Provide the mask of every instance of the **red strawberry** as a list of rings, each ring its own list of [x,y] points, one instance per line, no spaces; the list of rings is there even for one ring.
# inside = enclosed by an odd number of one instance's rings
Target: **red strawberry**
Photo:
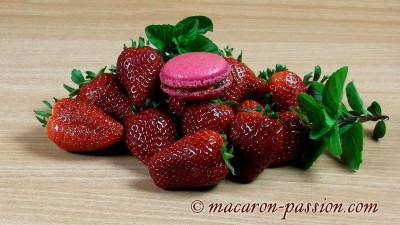
[[[122,139],[124,133],[123,126],[100,109],[92,104],[69,98],[63,98],[56,102],[53,107],[46,101],[43,102],[52,109],[52,114],[49,113],[35,110],[37,119],[47,128],[48,137],[57,145],[64,150],[78,152],[89,152],[102,149],[105,149],[113,145]]]
[[[233,81],[231,86],[228,90],[224,95],[223,98],[228,99],[226,100],[240,101],[245,98],[250,97],[255,94],[256,89],[259,85],[259,81],[252,70],[246,65],[242,61],[242,54],[239,55],[237,59],[232,57],[232,53],[233,49],[229,47],[225,48],[226,55],[225,60],[230,64],[232,76],[233,76]]]
[[[296,97],[298,93],[306,93],[306,88],[301,78],[296,74],[290,71],[284,66],[277,64],[275,70],[266,69],[268,71],[262,71],[259,75],[267,80],[267,83],[262,84],[258,87],[257,94],[260,97],[265,94],[272,93],[272,96],[270,100],[270,103],[275,105],[275,110],[281,112],[285,111],[289,111],[291,107],[297,106]]]
[[[284,128],[285,133],[284,138],[284,143],[276,153],[272,161],[271,166],[279,166],[284,165],[294,160],[300,155],[303,142],[308,139],[309,129],[305,126],[304,126],[299,117],[295,112],[286,111],[279,114],[279,120],[282,124]]]
[[[280,149],[284,141],[284,129],[281,123],[277,120],[263,113],[257,112],[239,112],[231,125],[230,134],[230,142],[235,150],[235,157],[232,161],[232,164],[235,169],[238,180],[245,182],[250,182],[257,178],[271,162],[275,153]]]
[[[70,92],[70,97],[77,96],[76,99],[90,103],[95,105],[101,109],[107,114],[121,122],[124,122],[128,116],[132,113],[130,100],[124,90],[119,84],[116,76],[112,74],[108,73],[104,73],[105,67],[96,74],[87,70],[87,79],[84,78],[80,70],[72,70],[71,74],[73,82],[80,86],[76,89],[72,88],[66,85],[63,86]]]
[[[173,115],[182,116],[186,110],[186,109],[191,103],[189,102],[180,100],[175,98],[171,98],[169,95],[166,99],[167,108]]]
[[[150,174],[156,186],[166,189],[190,188],[215,185],[226,177],[229,163],[228,159],[233,157],[231,151],[226,151],[226,143],[220,134],[214,131],[208,130],[202,130],[185,137],[172,144],[165,147],[151,158],[149,165]]]
[[[259,102],[258,102],[254,100],[246,100],[238,104],[235,108],[235,114],[240,113],[238,112],[252,111],[256,111],[260,112],[264,110],[263,104],[262,106]]]
[[[174,123],[171,117],[166,113],[157,109],[149,108],[137,113],[132,114],[127,120],[124,125],[125,126],[126,134],[125,141],[128,148],[140,161],[147,165],[151,157],[158,152],[165,146],[174,142],[177,137],[177,131]]]
[[[229,106],[222,103],[207,102],[190,106],[187,108],[181,118],[182,134],[184,136],[194,133],[200,130],[212,130],[216,131],[221,134],[228,134],[229,127],[234,117],[234,112]]]
[[[124,49],[118,58],[116,69],[116,73],[119,80],[122,85],[128,93],[128,95],[132,103],[137,107],[141,108],[144,106],[147,99],[154,99],[159,91],[160,82],[159,79],[159,73],[164,64],[164,61],[161,55],[154,49],[148,46],[144,46],[144,39],[140,39],[138,48],[134,41],[131,47]]]

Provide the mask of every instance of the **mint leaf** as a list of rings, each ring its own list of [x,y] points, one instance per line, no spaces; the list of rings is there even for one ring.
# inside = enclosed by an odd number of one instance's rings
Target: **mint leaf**
[[[315,65],[314,72],[313,81],[318,81],[321,75],[321,68],[318,64],[316,67]]]
[[[166,51],[171,42],[171,40],[175,33],[176,29],[173,25],[150,25],[145,28],[146,37],[158,50],[162,51]]]
[[[382,114],[381,106],[380,106],[378,102],[374,101],[367,109],[371,114],[377,116],[381,116]]]
[[[360,165],[362,162],[363,139],[364,134],[363,133],[363,128],[360,122],[356,122],[354,123],[345,125],[339,129],[342,147],[342,153],[340,157],[343,163],[348,167],[355,170],[358,170]]]
[[[377,122],[374,128],[372,137],[377,140],[385,136],[386,132],[386,126],[385,122],[381,120]]]
[[[363,104],[363,102],[355,86],[353,81],[352,81],[346,85],[346,94],[348,102],[353,111],[354,111],[358,114],[361,115],[365,113],[370,114],[364,109]]]
[[[331,153],[336,156],[338,156],[342,154],[342,150],[341,145],[339,133],[339,127],[337,123],[335,123],[331,129],[327,134],[328,144],[328,148]]]
[[[324,106],[326,106],[328,110],[329,115],[334,118],[338,118],[342,99],[344,84],[347,76],[348,68],[349,67],[342,67],[331,75],[327,81],[324,88],[322,101]]]
[[[300,155],[301,167],[304,169],[309,169],[320,155],[325,152],[326,146],[326,142],[325,138],[321,138],[314,140],[310,140],[309,139],[310,143],[307,143],[308,148],[303,148],[303,150]]]
[[[322,94],[324,89],[324,85],[322,83],[316,82],[312,82],[309,86],[307,92],[309,94],[314,97],[317,101],[321,103],[322,101]]]
[[[307,94],[297,94],[297,100],[299,108],[304,112],[309,119],[313,126],[310,132],[310,139],[318,139],[329,131],[336,121],[330,117],[327,113],[324,107],[317,102],[313,97]]]
[[[204,35],[205,33],[209,31],[212,32],[213,30],[213,25],[212,20],[205,16],[191,16],[182,20],[176,24],[176,28],[180,29],[181,26],[185,26],[189,21],[194,20],[198,20],[198,27],[196,32],[200,35]]]
[[[196,36],[195,40],[189,45],[184,47],[186,48],[191,52],[209,52],[217,54],[221,54],[220,53],[218,46],[215,44],[209,39],[204,36]]]
[[[177,38],[179,45],[186,45],[194,41],[196,37],[199,23],[198,19],[193,19],[186,22],[179,26],[176,26],[176,30],[174,36],[175,37]]]

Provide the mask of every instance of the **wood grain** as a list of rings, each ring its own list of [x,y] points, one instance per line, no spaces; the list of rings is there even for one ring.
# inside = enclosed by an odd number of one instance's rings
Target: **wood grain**
[[[399,136],[400,130],[399,112],[400,58],[400,4],[399,0],[335,1],[255,1],[206,1],[98,1],[94,2],[72,1],[14,1],[2,0],[0,6],[0,65],[2,69],[0,88],[0,224],[371,224],[397,224],[400,218]],[[188,15],[208,15],[214,22],[214,32],[208,36],[222,47],[229,45],[244,52],[244,60],[255,72],[281,62],[300,74],[305,74],[317,64],[321,65],[324,73],[328,74],[347,64],[350,69],[349,80],[354,80],[366,103],[379,99],[385,114],[390,116],[387,137],[376,143],[366,136],[363,155],[364,161],[359,172],[350,172],[328,156],[322,156],[310,170],[304,171],[289,167],[269,169],[254,183],[243,185],[226,180],[210,190],[184,191],[164,191],[154,186],[145,167],[129,154],[112,154],[82,155],[63,152],[48,140],[44,131],[34,119],[32,109],[45,109],[39,101],[67,95],[61,84],[70,84],[69,76],[71,69],[93,70],[115,63],[124,43],[143,35],[147,24],[175,23]],[[283,205],[290,203],[341,203],[345,206],[355,203],[378,203],[377,213],[292,213],[282,220],[284,209],[271,213],[208,213],[208,205],[214,203],[264,203]],[[191,211],[191,202],[201,200],[205,206],[204,212],[196,214]],[[365,124],[366,133],[370,134],[373,125]]]

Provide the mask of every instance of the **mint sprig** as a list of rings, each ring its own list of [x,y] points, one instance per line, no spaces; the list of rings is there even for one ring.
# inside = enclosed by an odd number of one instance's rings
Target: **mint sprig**
[[[362,161],[362,156],[364,132],[362,123],[369,121],[378,121],[373,132],[373,138],[377,139],[383,137],[386,132],[386,128],[385,121],[390,118],[382,114],[380,105],[375,101],[366,109],[353,81],[344,86],[348,72],[348,67],[343,67],[339,69],[330,76],[324,76],[321,81],[318,81],[321,75],[321,69],[318,65],[314,71],[314,75],[306,75],[304,80],[308,87],[307,93],[298,94],[297,99],[299,108],[308,119],[311,125],[310,135],[309,136],[311,144],[309,148],[305,149],[301,156],[302,167],[308,169],[321,154],[327,152],[337,158],[346,166],[351,169],[358,170]],[[348,110],[342,100],[344,91],[351,110]]]
[[[158,50],[165,60],[168,60],[180,54],[191,52],[209,52],[217,54],[221,54],[217,45],[212,42],[211,40],[204,36],[208,31],[213,32],[213,23],[207,16],[191,16],[182,20],[175,25],[168,24],[158,25],[150,25],[145,28],[146,35],[151,44]]]

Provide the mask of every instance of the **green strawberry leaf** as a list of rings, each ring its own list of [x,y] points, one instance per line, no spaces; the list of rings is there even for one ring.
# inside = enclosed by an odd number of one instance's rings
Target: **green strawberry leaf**
[[[313,82],[309,80],[312,78],[313,78],[312,72],[311,72],[307,74],[306,74],[303,79],[303,82],[305,86],[307,86],[311,84]]]
[[[297,94],[297,100],[299,108],[304,112],[310,121],[313,125],[313,126],[310,132],[310,138],[315,140],[321,137],[329,131],[335,123],[335,120],[330,117],[326,111],[325,107],[319,104],[316,99],[311,96],[307,94]]]
[[[181,29],[179,28],[182,27],[186,25],[191,21],[193,20],[197,20],[198,22],[198,26],[196,31],[198,35],[203,35],[207,32],[209,31],[212,32],[213,30],[213,25],[212,20],[205,16],[191,16],[182,20],[175,25],[177,29]]]
[[[374,101],[367,109],[369,113],[370,112],[373,115],[377,116],[381,116],[382,114],[381,106],[380,106],[378,102]]]
[[[363,139],[364,134],[362,124],[358,122],[353,123],[345,125],[339,129],[340,137],[342,145],[342,153],[340,157],[341,161],[348,167],[355,170],[358,170],[360,165],[362,162]]]
[[[158,50],[162,51],[166,51],[169,46],[171,43],[172,38],[176,32],[176,28],[172,25],[167,24],[165,25],[150,25],[145,28],[146,37]]]
[[[323,93],[322,100],[323,104],[328,110],[329,115],[334,118],[338,118],[339,115],[342,98],[344,85],[347,75],[348,71],[348,67],[342,67],[342,68],[333,73],[327,81],[324,88]]]
[[[85,81],[85,79],[81,71],[79,70],[73,69],[71,72],[71,79],[75,84],[82,85]]]
[[[372,137],[377,140],[385,136],[386,132],[386,126],[385,122],[381,120],[377,122],[374,128]]]

